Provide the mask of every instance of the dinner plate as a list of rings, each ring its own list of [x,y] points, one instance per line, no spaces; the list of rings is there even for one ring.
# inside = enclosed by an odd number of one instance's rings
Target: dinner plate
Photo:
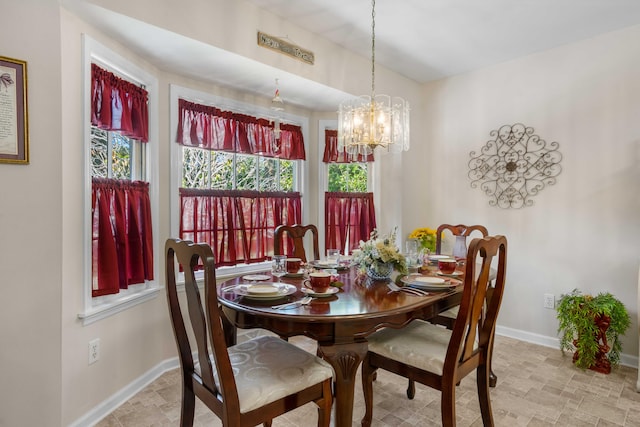
[[[234,287],[233,290],[236,294],[251,299],[258,299],[262,300],[277,299],[293,294],[297,291],[297,287],[293,285],[282,283],[264,283],[259,285],[249,284],[241,284]],[[269,285],[276,287],[276,292],[256,291],[256,286],[264,286]]]
[[[247,293],[251,295],[276,295],[280,292],[280,287],[273,283],[265,283],[263,284],[250,285],[246,287]]]
[[[331,296],[339,292],[339,288],[333,287],[329,287],[326,292],[319,293],[315,292],[311,289],[305,288],[307,287],[303,287],[302,286],[301,291],[307,295],[309,295],[315,297],[326,297]]]
[[[437,290],[448,289],[455,286],[441,278],[429,276],[410,275],[412,276],[407,276],[401,279],[402,282],[409,286],[421,289],[430,290]]]
[[[243,276],[242,275],[242,279],[248,281],[263,281],[271,279],[271,277],[267,275],[261,274],[252,274]]]
[[[318,268],[325,269],[329,269],[338,267],[338,264],[335,262],[323,260],[315,260],[314,262],[313,260],[313,265]]]

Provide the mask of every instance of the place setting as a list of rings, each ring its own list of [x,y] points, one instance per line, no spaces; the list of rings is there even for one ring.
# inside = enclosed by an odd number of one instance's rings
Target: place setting
[[[297,291],[297,287],[294,285],[284,283],[264,282],[260,282],[258,283],[243,283],[222,289],[223,292],[233,292],[237,295],[246,298],[256,300],[276,300],[293,294]]]
[[[420,274],[411,274],[401,278],[401,282],[406,286],[417,289],[423,290],[434,291],[447,290],[458,285],[452,281],[440,277],[428,276]]]

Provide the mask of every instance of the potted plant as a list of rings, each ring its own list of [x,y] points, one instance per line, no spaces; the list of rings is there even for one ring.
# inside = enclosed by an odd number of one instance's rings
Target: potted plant
[[[582,369],[590,369],[607,374],[611,372],[611,367],[618,365],[622,348],[619,336],[624,334],[630,324],[630,318],[624,305],[610,293],[600,293],[595,296],[583,294],[575,288],[571,293],[562,295],[557,305],[557,317],[559,321],[560,345],[561,351],[574,351],[573,364]]]

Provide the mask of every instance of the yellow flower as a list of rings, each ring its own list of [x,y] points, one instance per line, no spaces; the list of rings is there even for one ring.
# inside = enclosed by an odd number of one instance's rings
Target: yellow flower
[[[410,239],[414,239],[419,240],[422,247],[431,251],[435,251],[435,247],[437,230],[425,227],[414,229],[409,236]]]

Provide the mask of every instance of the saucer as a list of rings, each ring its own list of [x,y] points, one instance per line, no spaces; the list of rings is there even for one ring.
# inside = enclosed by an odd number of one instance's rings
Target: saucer
[[[309,295],[315,297],[327,297],[335,294],[339,292],[339,288],[333,287],[329,287],[326,292],[319,293],[315,292],[311,289],[305,288],[307,287],[302,287],[301,290],[304,294]]]
[[[455,271],[451,273],[444,273],[440,271],[438,271],[437,274],[441,276],[453,276],[453,277],[462,275],[463,273],[460,271]]]
[[[297,273],[293,273],[287,272],[288,273],[284,276],[291,278],[298,278],[303,277],[304,273],[304,270],[300,269]]]

